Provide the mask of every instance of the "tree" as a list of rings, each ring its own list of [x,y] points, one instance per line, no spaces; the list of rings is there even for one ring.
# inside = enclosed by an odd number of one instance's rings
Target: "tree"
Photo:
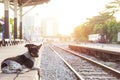
[[[120,9],[120,1],[119,0],[115,0],[111,2],[106,5],[106,10],[107,12],[111,12],[115,13],[119,11]]]
[[[11,17],[10,19],[10,23],[12,26],[12,35],[14,32],[14,21]]]
[[[117,32],[118,34],[117,30],[117,26],[118,22],[117,24],[116,20],[112,20],[114,21],[109,21],[107,24],[107,40],[109,43],[114,42],[117,40]]]
[[[113,13],[109,12],[102,12],[97,16],[95,16],[91,18],[89,18],[87,22],[81,25],[76,27],[74,31],[74,34],[77,40],[83,40],[81,41],[86,40],[87,40],[89,34],[100,34],[101,36],[101,42],[108,42],[108,43],[116,40],[116,36],[118,31],[115,30],[117,30],[118,22],[117,23],[115,16],[114,18]]]
[[[93,27],[93,33],[96,33],[101,35],[101,42],[107,42],[111,41],[111,39],[110,34],[112,34],[108,32],[109,26],[111,25],[107,25],[112,21],[115,21],[116,20],[114,16],[113,17],[113,13],[109,12],[101,12],[101,14],[100,12],[98,16],[94,16],[92,19],[88,19],[91,20],[89,22],[91,23],[92,21]]]
[[[10,20],[9,19],[11,26],[12,24],[12,35],[14,32],[14,21],[11,17]],[[0,32],[2,32],[2,25],[0,23]],[[2,20],[4,20],[4,17],[2,17]]]
[[[87,22],[78,26],[74,29],[74,36],[77,42],[78,41],[87,41],[88,40],[88,36],[92,31],[91,25],[90,27]]]
[[[74,34],[75,41],[79,41],[81,37],[80,33],[81,29],[80,26],[77,26],[74,30],[74,31],[73,35]]]
[[[96,34],[96,33],[101,35],[102,36],[101,39],[102,42],[109,42],[107,43],[116,42],[117,40],[117,34],[120,30],[120,22],[117,22],[115,16],[114,17],[115,12],[119,11],[120,9],[120,1],[118,0],[116,0],[106,5],[106,9],[105,11],[98,13],[100,14],[91,18],[89,18],[87,22],[79,26],[77,26],[74,30],[74,35],[77,40],[86,40],[88,35],[91,34]]]
[[[112,32],[111,37],[112,35],[111,39],[112,38],[110,41],[110,42],[115,41],[116,43],[117,39],[117,35],[120,30],[120,22],[118,22],[114,20],[112,22],[108,23],[109,28],[108,29],[109,32]],[[114,14],[118,12],[119,10],[120,12],[120,0],[114,0],[114,1],[109,3],[109,4],[106,5],[106,11],[111,12]],[[111,28],[111,29],[110,30],[110,28]]]

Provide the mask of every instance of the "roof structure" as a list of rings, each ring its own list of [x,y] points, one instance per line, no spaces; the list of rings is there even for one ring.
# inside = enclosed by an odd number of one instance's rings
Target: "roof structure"
[[[24,3],[25,5],[24,6],[32,6],[45,3],[49,2],[51,0],[18,0],[18,6],[22,6]],[[10,0],[10,4],[13,5],[14,5],[14,0]],[[3,2],[5,0],[0,0],[0,2]]]

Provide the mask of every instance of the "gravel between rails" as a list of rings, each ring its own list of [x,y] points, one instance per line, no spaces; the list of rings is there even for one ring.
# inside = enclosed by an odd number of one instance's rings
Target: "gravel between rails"
[[[92,56],[82,53],[75,51],[74,51],[69,48],[68,49],[68,45],[66,45],[62,44],[64,45],[55,45],[58,46],[67,50],[70,50],[80,55],[85,56],[86,56],[86,57],[99,62],[105,65],[117,70],[120,71],[120,62],[110,62],[106,61],[106,62],[99,59],[93,56]]]
[[[60,52],[60,54],[68,63],[72,65],[72,66],[76,71],[81,72],[79,73],[85,77],[85,80],[120,80],[118,79],[109,73],[108,73],[101,68],[100,68],[96,66],[92,66],[94,65],[90,63],[85,60],[80,59],[80,58],[73,55],[72,57],[69,53],[62,50],[54,47],[54,49]]]
[[[45,45],[42,53],[41,60],[41,67],[40,65],[41,71],[41,80],[78,80],[74,74],[63,62],[52,50],[47,46],[49,45]]]

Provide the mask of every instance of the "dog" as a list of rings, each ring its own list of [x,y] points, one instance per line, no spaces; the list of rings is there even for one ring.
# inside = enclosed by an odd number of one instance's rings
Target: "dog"
[[[34,69],[35,59],[36,58],[40,57],[39,56],[39,49],[41,48],[42,44],[38,45],[31,44],[27,44],[24,46],[28,48],[28,51],[25,53],[21,55],[19,55],[15,57],[5,58],[7,59],[3,60],[3,62],[1,64],[1,69],[3,73],[9,73],[7,74],[12,73],[23,73],[29,70]]]

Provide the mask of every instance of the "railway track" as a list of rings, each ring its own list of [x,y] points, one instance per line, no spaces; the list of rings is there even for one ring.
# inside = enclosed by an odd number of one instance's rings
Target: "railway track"
[[[120,62],[119,61],[114,61],[119,58],[115,58],[113,61],[110,61],[106,59],[106,61],[103,60],[94,56],[85,53],[82,53],[78,51],[74,51],[74,50],[72,50],[68,47],[68,45],[59,45],[59,48],[60,48],[67,51],[70,51],[70,52],[77,54],[77,55],[86,57],[92,60],[99,62],[99,63],[104,64],[104,65],[109,67],[115,69],[115,70],[120,71]],[[94,52],[92,54],[94,54]],[[108,54],[107,52],[106,54]],[[103,58],[104,58],[104,55]],[[105,57],[106,57],[107,55]],[[113,56],[113,57],[115,57]],[[109,56],[109,55],[108,55]],[[111,59],[111,58],[110,58]]]
[[[49,45],[45,44],[43,47],[42,53],[41,56],[41,66],[40,64],[41,71],[40,69],[41,76],[40,74],[41,78],[40,80],[79,80],[76,76],[75,74],[74,76],[74,74],[65,64],[53,51],[49,48]]]
[[[50,47],[64,62],[76,75],[81,80],[120,80],[120,72],[116,70],[106,66],[102,64],[95,61],[91,60],[90,59],[83,56],[78,55],[73,52],[67,51],[54,46]]]

